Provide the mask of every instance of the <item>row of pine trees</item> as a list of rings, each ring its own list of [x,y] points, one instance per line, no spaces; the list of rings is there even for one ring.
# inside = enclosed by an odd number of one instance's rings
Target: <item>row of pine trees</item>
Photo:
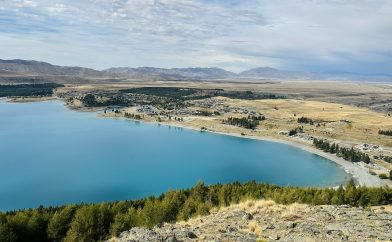
[[[392,136],[392,130],[379,130],[378,133],[379,134],[381,135]]]
[[[334,143],[331,145],[328,141],[314,138],[313,141],[314,146],[319,149],[324,150],[322,151],[327,152],[335,154],[340,157],[348,161],[354,162],[358,162],[362,161],[366,163],[370,163],[370,157],[366,154],[360,151],[356,151],[352,148],[354,147],[349,148],[339,147],[339,145]]]
[[[230,117],[227,119],[222,121],[223,124],[227,124],[232,125],[243,127],[247,129],[251,129],[254,130],[259,125],[260,121],[257,119],[249,119],[246,117],[238,118],[234,117]]]

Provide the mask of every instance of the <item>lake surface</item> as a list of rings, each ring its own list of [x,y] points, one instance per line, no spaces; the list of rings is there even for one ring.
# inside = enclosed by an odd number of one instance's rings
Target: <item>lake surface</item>
[[[0,210],[6,210],[35,207],[42,205],[59,205],[69,203],[110,201],[140,198],[149,195],[157,195],[170,189],[193,187],[199,180],[209,184],[254,180],[282,185],[301,186],[333,186],[343,184],[349,177],[338,165],[322,157],[288,145],[196,131],[162,125],[119,119],[99,118],[96,113],[77,112],[70,110],[58,101],[16,104],[0,100]]]

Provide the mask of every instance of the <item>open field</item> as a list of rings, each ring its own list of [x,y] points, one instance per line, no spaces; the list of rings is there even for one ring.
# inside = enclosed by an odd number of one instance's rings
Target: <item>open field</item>
[[[392,113],[392,84],[388,83],[369,83],[326,81],[280,81],[252,82],[232,82],[192,81],[149,81],[143,80],[141,81],[135,81],[119,83],[115,84],[109,83],[82,85],[68,85],[67,87],[59,89],[59,92],[66,92],[70,91],[87,92],[94,90],[117,90],[135,87],[157,86],[164,87],[176,87],[199,88],[204,88],[209,89],[218,88],[226,90],[262,92],[285,95],[289,98],[302,99],[328,102],[345,104],[357,106],[369,107],[377,111]]]
[[[331,138],[339,140],[351,141],[354,144],[365,142],[378,144],[392,148],[392,141],[391,137],[378,135],[378,129],[392,129],[392,117],[365,108],[361,108],[352,106],[325,102],[287,99],[271,100],[259,100],[249,101],[227,100],[223,100],[226,104],[238,107],[246,107],[261,113],[267,117],[265,124],[260,128],[270,135],[272,135],[283,129],[287,130],[295,128],[300,125],[304,127],[304,132],[311,135]],[[307,124],[299,124],[296,120],[300,117],[305,117],[310,118],[321,124],[320,126]]]

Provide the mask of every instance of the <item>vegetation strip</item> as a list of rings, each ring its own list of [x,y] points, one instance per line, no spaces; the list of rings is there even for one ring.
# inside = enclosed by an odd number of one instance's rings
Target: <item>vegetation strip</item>
[[[243,127],[247,129],[251,129],[254,130],[259,124],[259,119],[251,119],[244,117],[242,118],[230,117],[227,119],[222,121],[223,124],[227,124],[232,125]]]
[[[355,151],[352,146],[351,149],[347,148],[339,147],[340,146],[334,143],[331,145],[328,141],[314,138],[313,141],[314,146],[319,149],[323,150],[323,151],[335,154],[339,157],[341,157],[346,160],[349,161],[354,162],[358,162],[362,161],[366,163],[370,163],[370,157],[366,154],[360,151]]]
[[[150,227],[165,222],[174,222],[188,219],[194,216],[208,214],[211,208],[225,206],[250,199],[271,199],[280,204],[302,203],[319,205],[326,204],[349,204],[353,206],[383,205],[392,204],[392,189],[385,187],[378,188],[356,187],[351,179],[344,189],[341,185],[338,189],[326,188],[312,188],[284,187],[273,185],[256,183],[255,181],[244,183],[235,182],[230,184],[205,185],[201,183],[190,189],[169,191],[157,197],[149,197],[141,200],[129,201],[109,202],[98,204],[86,204],[30,209],[0,213],[0,241],[98,241],[108,239],[124,231],[136,226],[143,226]]]
[[[392,136],[392,130],[379,130],[378,134],[382,135],[391,136]]]
[[[44,83],[40,84],[26,84],[4,85],[0,85],[0,97],[19,96],[25,97],[30,96],[49,96],[53,95],[53,90],[56,88],[60,87],[64,87],[64,85],[52,83]]]

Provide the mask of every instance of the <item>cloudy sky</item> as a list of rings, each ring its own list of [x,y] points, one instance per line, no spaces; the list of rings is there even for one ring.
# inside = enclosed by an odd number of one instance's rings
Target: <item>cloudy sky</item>
[[[380,73],[392,73],[392,0],[200,0],[196,1],[186,0],[0,0],[0,59],[34,59],[61,65],[75,65],[100,69],[119,66],[190,67],[220,67],[236,72],[255,67],[264,66],[293,70],[314,71],[345,71],[371,74]]]

